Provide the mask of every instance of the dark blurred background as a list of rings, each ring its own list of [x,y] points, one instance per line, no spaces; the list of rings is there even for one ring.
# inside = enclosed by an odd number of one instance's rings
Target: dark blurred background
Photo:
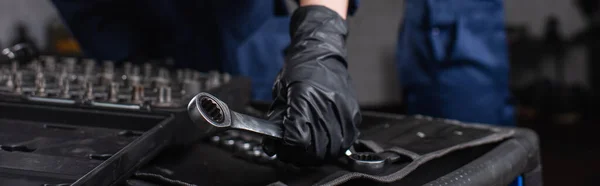
[[[594,108],[600,105],[600,97],[591,93],[600,91],[600,72],[600,63],[596,62],[600,56],[600,0],[506,0],[505,5],[507,30],[511,67],[511,88],[513,92],[519,126],[535,129],[541,137],[545,185],[598,185],[595,177],[600,171],[600,148],[595,148],[596,136],[600,136],[596,126],[600,121],[600,110]],[[361,105],[366,109],[387,112],[402,113],[401,88],[398,81],[394,58],[398,29],[402,19],[403,0],[378,0],[376,1],[361,1],[361,6],[357,14],[349,19],[351,32],[349,39],[349,65]],[[79,47],[59,18],[50,1],[30,0],[0,0],[0,47],[24,42],[32,44],[43,51],[69,55],[80,55]]]

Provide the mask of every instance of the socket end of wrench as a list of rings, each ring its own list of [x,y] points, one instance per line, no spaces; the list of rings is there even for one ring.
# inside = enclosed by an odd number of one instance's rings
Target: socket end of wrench
[[[282,130],[281,126],[264,119],[254,117],[239,113],[229,109],[226,103],[207,93],[202,92],[196,95],[190,102],[188,106],[188,114],[193,122],[204,134],[208,134],[231,129],[242,130],[251,132],[272,137],[276,139],[282,139]]]
[[[188,105],[188,114],[190,118],[194,123],[199,124],[207,123],[211,125],[211,129],[214,128],[225,128],[231,126],[231,112],[225,103],[212,95],[208,93],[203,92],[198,94],[192,99]],[[207,129],[207,133],[208,132],[213,130]]]
[[[382,157],[375,153],[366,152],[362,152],[360,153],[353,153],[347,154],[347,155],[349,162],[350,169],[354,171],[359,172],[370,174],[376,174],[380,172],[381,172],[384,167],[385,163],[385,159],[382,158]]]

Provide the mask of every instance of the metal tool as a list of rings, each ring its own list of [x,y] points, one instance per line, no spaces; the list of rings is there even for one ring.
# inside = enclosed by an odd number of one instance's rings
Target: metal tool
[[[6,83],[5,81],[5,86],[10,89],[13,89],[14,87],[14,79],[13,75],[9,75],[7,78]]]
[[[35,81],[35,95],[38,96],[46,96],[46,91],[45,93],[46,86],[46,82],[44,77],[42,73],[37,73]]]
[[[210,142],[217,145],[219,144],[221,140],[221,136],[217,135],[214,135],[216,136],[212,136],[210,139]]]
[[[15,61],[12,61],[11,64],[11,70],[10,72],[12,73],[16,73],[18,71],[19,67],[19,63]]]
[[[114,103],[118,102],[118,101],[119,83],[111,83],[108,89],[108,93],[107,100],[110,102]]]
[[[8,77],[10,74],[9,70],[7,69],[0,69],[0,82],[5,81],[7,78],[8,80]]]
[[[206,90],[207,89],[211,89],[217,87],[221,85],[221,74],[217,71],[211,71],[210,73],[209,71],[208,77],[205,83]]]
[[[62,65],[60,71],[59,76],[58,74],[59,78],[68,79],[69,79],[69,75],[68,72],[67,67],[66,65]]]
[[[244,140],[236,140],[234,146],[235,144],[235,151],[238,152],[238,151],[240,152],[244,151],[243,152],[247,151],[252,150],[254,146],[257,146],[249,142]]]
[[[161,67],[160,69],[159,67],[158,76],[159,77],[166,79],[170,79],[170,73],[168,69],[163,67]]]
[[[159,89],[161,87],[168,86],[168,80],[164,78],[160,77],[155,77],[157,78],[152,79],[151,84],[152,89]]]
[[[166,104],[171,103],[171,88],[167,86],[162,86],[159,88],[158,101],[158,102],[162,104],[164,103]]]
[[[63,62],[66,67],[67,71],[67,73],[71,74],[75,72],[75,68],[76,66],[77,60],[76,58],[68,57],[69,58],[65,58],[64,57]]]
[[[103,67],[102,72],[105,73],[113,74],[114,72],[114,62],[109,60],[105,61],[103,61]]]
[[[89,100],[94,100],[95,98],[93,88],[93,82],[88,82],[90,81],[86,82],[85,86],[84,95],[83,94],[84,99]]]
[[[101,77],[100,79],[101,85],[110,86],[110,84],[113,80],[114,76],[114,62],[110,61],[104,61],[103,63],[103,67]]]
[[[390,164],[396,162],[401,159],[402,159],[400,155],[396,152],[386,151],[378,153],[372,152],[355,152],[352,148],[348,150],[347,149],[346,154],[348,158],[348,162],[349,168],[353,171],[371,174],[375,174],[379,173],[384,170],[386,164]]]
[[[169,73],[167,69],[165,68],[159,68],[158,72],[158,76],[151,78],[151,84],[153,89],[157,89],[164,86],[168,86],[169,84]]]
[[[139,75],[140,70],[139,66],[135,65],[137,66],[133,66],[133,68],[131,74],[127,75],[127,80],[128,80],[126,85],[130,87],[136,86],[141,84],[141,77]]]
[[[14,76],[13,81],[14,79],[14,88],[13,92],[17,94],[21,94],[23,92],[22,89],[22,73],[17,71],[13,74]]]
[[[95,60],[91,59],[86,59],[83,61],[84,67],[84,76],[86,77],[91,77],[94,71],[94,67],[95,69],[96,64]]]
[[[209,134],[220,131],[232,129],[248,131],[277,139],[282,139],[282,127],[267,120],[266,120],[239,113],[229,109],[227,105],[222,101],[208,93],[203,92],[198,94],[192,99],[188,105],[188,113],[191,119],[205,134]]]
[[[43,70],[44,72],[42,64],[38,61],[33,61],[35,62],[32,62],[34,73],[35,71],[36,77],[37,78],[43,78],[44,74],[43,75]]]
[[[222,83],[229,83],[231,79],[231,75],[228,73],[223,73],[221,79]]]
[[[151,80],[153,67],[152,64],[148,63],[144,63],[144,64],[143,68],[144,66],[143,80],[147,82]]]
[[[44,57],[40,57],[43,59],[45,67],[49,72],[54,72],[56,69],[56,59],[52,56],[42,56]]]
[[[70,92],[70,84],[68,79],[62,78],[64,79],[59,79],[59,82],[62,82],[60,86],[60,96],[58,97],[65,98],[71,98]]]
[[[168,86],[160,86],[158,89],[158,93],[157,98],[152,104],[153,106],[158,107],[170,107],[176,105],[172,100],[171,92],[171,88]]]
[[[186,95],[189,95],[190,96],[201,91],[202,90],[202,86],[200,82],[195,80],[189,79],[185,79],[181,84],[181,90],[180,94],[188,96]]]
[[[134,85],[132,90],[131,93],[131,102],[135,104],[142,104],[144,101],[144,89],[143,85]]]
[[[230,151],[234,151],[235,149],[235,143],[236,141],[234,137],[227,137],[222,140],[221,139],[220,145],[224,148]]]

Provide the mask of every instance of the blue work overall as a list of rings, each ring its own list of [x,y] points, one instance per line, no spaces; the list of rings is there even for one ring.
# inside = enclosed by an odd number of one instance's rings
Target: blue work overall
[[[506,40],[504,28],[504,14],[502,0],[405,0],[405,15],[400,31],[397,52],[397,62],[408,114],[422,114],[436,117],[456,119],[461,121],[503,125],[513,125],[513,109],[509,101],[510,95],[508,81],[509,69]]]

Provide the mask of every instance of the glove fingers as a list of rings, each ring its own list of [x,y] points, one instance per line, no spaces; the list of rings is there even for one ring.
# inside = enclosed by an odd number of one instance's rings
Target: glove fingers
[[[272,94],[273,101],[271,105],[267,114],[267,118],[271,121],[275,123],[281,123],[283,119],[283,116],[287,107],[287,93],[285,88],[284,87],[285,82],[281,78],[281,72],[280,72],[275,82],[273,87]]]
[[[283,88],[282,80],[280,78],[280,74],[279,74],[272,91],[272,96],[274,100],[271,105],[267,114],[268,120],[278,125],[282,125],[285,114],[288,107],[287,104],[287,94]],[[266,154],[271,156],[277,154],[278,150],[278,146],[282,142],[279,140],[268,138],[264,138],[262,142],[263,148]]]
[[[276,140],[268,138],[263,139],[263,148],[267,154],[271,155],[276,154],[280,160],[298,165],[317,165],[324,157],[325,152],[318,152],[314,149],[320,149],[322,145],[326,145],[328,143],[314,143],[315,139],[311,134],[321,134],[323,129],[318,133],[311,128],[312,124],[311,118],[315,118],[312,104],[309,100],[314,99],[310,94],[315,91],[311,91],[312,87],[299,83],[295,83],[287,87],[282,87],[282,84],[276,84],[273,91],[275,99],[271,107],[267,116],[270,121],[282,125],[283,133],[283,140]],[[328,138],[324,138],[319,140],[321,141]]]
[[[282,125],[284,133],[284,143],[288,145],[302,147],[306,150],[313,142],[311,134],[319,134],[317,133],[312,133],[311,125],[313,116],[312,105],[308,103],[310,100],[309,91],[310,87],[305,85],[302,83],[293,83],[287,90],[287,98],[294,98],[287,100],[288,109],[287,108],[282,121]]]
[[[284,101],[280,101],[278,97],[271,105],[268,114],[267,112],[267,116],[268,120],[274,123],[278,124],[282,124],[283,120],[284,115],[285,116],[287,108],[287,106]]]
[[[341,118],[352,112],[354,116],[357,114],[350,110],[357,109],[352,106],[349,108],[340,108],[334,103],[344,101],[333,92],[326,91],[327,88],[302,82],[304,83],[294,83],[280,91],[272,105],[268,116],[270,121],[281,124],[283,129],[283,141],[266,140],[263,144],[267,153],[276,154],[282,160],[299,164],[312,164],[312,162],[306,162],[307,158],[318,162],[336,157],[350,146],[352,141],[356,138],[358,132],[354,126],[343,126],[353,124],[348,122],[357,120],[353,118]],[[309,153],[312,157],[309,157],[299,158],[298,155],[304,155]]]

